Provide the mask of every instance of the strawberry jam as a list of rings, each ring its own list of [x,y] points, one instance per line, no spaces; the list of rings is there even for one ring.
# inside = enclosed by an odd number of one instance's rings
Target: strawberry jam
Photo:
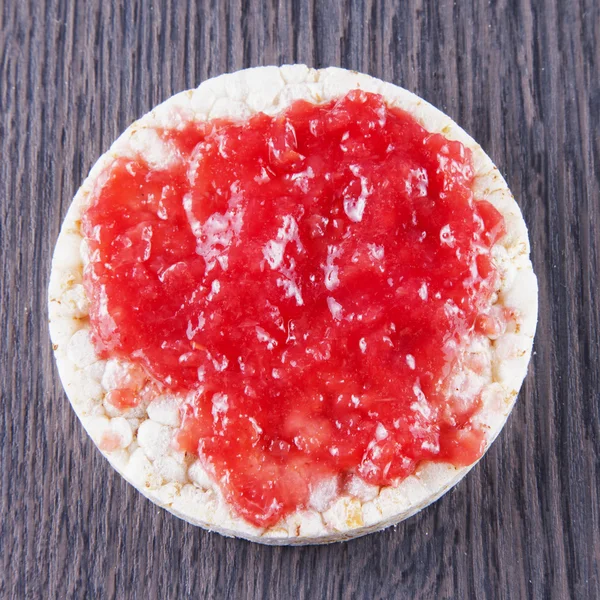
[[[197,454],[235,511],[249,522],[263,527],[310,503],[311,495],[326,479],[340,492],[353,474],[374,485],[394,485],[413,472],[421,460],[471,464],[481,455],[485,438],[471,420],[481,404],[480,393],[468,394],[455,387],[452,376],[472,340],[499,326],[490,310],[498,275],[489,250],[504,234],[503,217],[488,203],[474,197],[471,152],[460,143],[426,131],[407,112],[387,106],[379,95],[355,91],[338,100],[316,106],[300,100],[278,116],[259,114],[242,123],[223,120],[190,123],[179,129],[155,129],[154,142],[168,160],[157,167],[142,158],[116,158],[98,181],[82,223],[91,253],[84,280],[91,303],[92,338],[100,356],[121,358],[142,365],[159,387],[186,395],[177,443],[182,450]]]

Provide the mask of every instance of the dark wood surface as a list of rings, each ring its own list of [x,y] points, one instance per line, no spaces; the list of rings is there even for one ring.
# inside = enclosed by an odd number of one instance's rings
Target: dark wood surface
[[[597,280],[599,260],[599,218],[600,17],[598,0],[533,0],[372,2],[368,0],[253,3],[208,1],[0,0],[0,479],[0,598],[407,598],[600,598],[600,467],[599,362],[600,320]],[[336,65],[360,70],[407,87],[446,111],[476,138],[504,172],[530,227],[534,263],[540,282],[540,319],[533,361],[516,409],[499,439],[482,462],[452,493],[399,527],[345,544],[303,548],[272,548],[224,538],[187,525],[152,505],[113,472],[83,432],[60,387],[47,335],[46,290],[52,248],[71,198],[91,165],[127,125],[158,102],[215,74],[250,66],[302,61],[314,66]]]

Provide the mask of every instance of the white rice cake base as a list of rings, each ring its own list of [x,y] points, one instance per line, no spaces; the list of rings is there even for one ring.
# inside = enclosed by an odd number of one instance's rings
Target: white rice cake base
[[[88,302],[82,284],[86,252],[79,223],[97,177],[118,157],[143,157],[152,167],[167,168],[177,157],[177,149],[160,141],[154,127],[183,127],[188,121],[221,118],[246,119],[260,111],[270,114],[281,112],[298,98],[319,104],[344,95],[353,88],[381,94],[389,105],[407,111],[428,130],[459,141],[472,150],[476,176],[474,186],[475,195],[492,203],[504,217],[508,233],[493,250],[501,277],[496,304],[517,311],[519,324],[499,338],[479,345],[471,351],[480,353],[486,365],[483,381],[467,373],[468,382],[483,390],[483,408],[477,417],[486,433],[488,447],[501,430],[515,402],[529,363],[537,320],[537,281],[530,262],[527,230],[520,210],[500,173],[478,144],[446,115],[407,90],[366,75],[337,68],[315,70],[302,65],[248,69],[206,80],[196,89],[178,93],[131,125],[96,163],[76,195],[65,218],[54,252],[49,289],[50,333],[60,376],[70,402],[85,428],[111,465],[146,497],[186,521],[219,533],[268,544],[313,544],[346,540],[388,527],[418,512],[454,486],[472,467],[457,468],[450,464],[425,462],[397,487],[374,487],[355,477],[348,493],[339,494],[334,482],[326,482],[312,493],[309,508],[295,512],[270,529],[258,529],[231,512],[220,491],[194,458],[170,448],[179,423],[179,405],[184,398],[168,395],[148,399],[135,408],[120,412],[104,400],[108,390],[124,385],[138,390],[145,385],[145,375],[134,365],[98,360],[89,336]]]

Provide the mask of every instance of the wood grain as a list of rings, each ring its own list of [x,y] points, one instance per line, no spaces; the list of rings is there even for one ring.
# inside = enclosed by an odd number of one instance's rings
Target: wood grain
[[[371,0],[280,2],[132,0],[128,1],[0,0],[0,360],[0,597],[5,598],[457,598],[600,598],[600,315],[597,282],[599,261],[600,180],[600,9],[597,0],[493,0],[377,2]],[[47,333],[46,290],[52,248],[70,200],[91,165],[129,123],[168,96],[222,72],[249,66],[303,61],[314,66],[336,65],[360,70],[407,87],[447,112],[475,137],[503,171],[530,225],[534,263],[540,282],[540,320],[533,363],[516,408],[499,440],[472,474],[440,502],[396,528],[345,544],[306,548],[268,548],[204,532],[178,520],[145,500],[113,472],[85,435],[60,388]]]

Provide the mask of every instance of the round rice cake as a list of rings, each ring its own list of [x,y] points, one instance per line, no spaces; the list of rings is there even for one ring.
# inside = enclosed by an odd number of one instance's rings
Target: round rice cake
[[[426,130],[460,142],[472,152],[474,172],[473,195],[492,204],[503,216],[507,233],[493,247],[493,258],[500,277],[494,304],[515,314],[513,326],[478,350],[486,363],[485,380],[480,382],[482,406],[474,418],[485,433],[486,450],[499,433],[513,406],[529,363],[537,319],[537,281],[530,262],[528,234],[521,212],[501,174],[478,144],[447,116],[409,91],[366,75],[337,68],[315,70],[302,65],[248,69],[207,80],[196,89],[178,93],[132,124],[94,165],[67,212],[54,252],[49,289],[50,333],[60,376],[70,402],[88,433],[110,464],[146,497],[186,521],[222,534],[269,544],[308,544],[334,542],[360,536],[395,524],[429,505],[456,484],[473,467],[426,460],[396,486],[375,486],[354,475],[342,491],[325,483],[311,493],[310,502],[268,528],[257,527],[235,513],[196,455],[180,451],[172,442],[180,426],[183,395],[151,387],[148,374],[138,364],[115,358],[99,358],[90,335],[89,302],[83,283],[84,269],[90,258],[80,221],[96,185],[116,158],[142,158],[148,165],[163,168],[175,159],[172,149],[157,136],[157,128],[181,128],[190,122],[223,119],[246,120],[260,112],[273,116],[301,99],[319,105],[357,89],[382,95],[386,105],[407,111]],[[133,407],[117,408],[106,396],[124,386],[141,393],[143,400]]]

